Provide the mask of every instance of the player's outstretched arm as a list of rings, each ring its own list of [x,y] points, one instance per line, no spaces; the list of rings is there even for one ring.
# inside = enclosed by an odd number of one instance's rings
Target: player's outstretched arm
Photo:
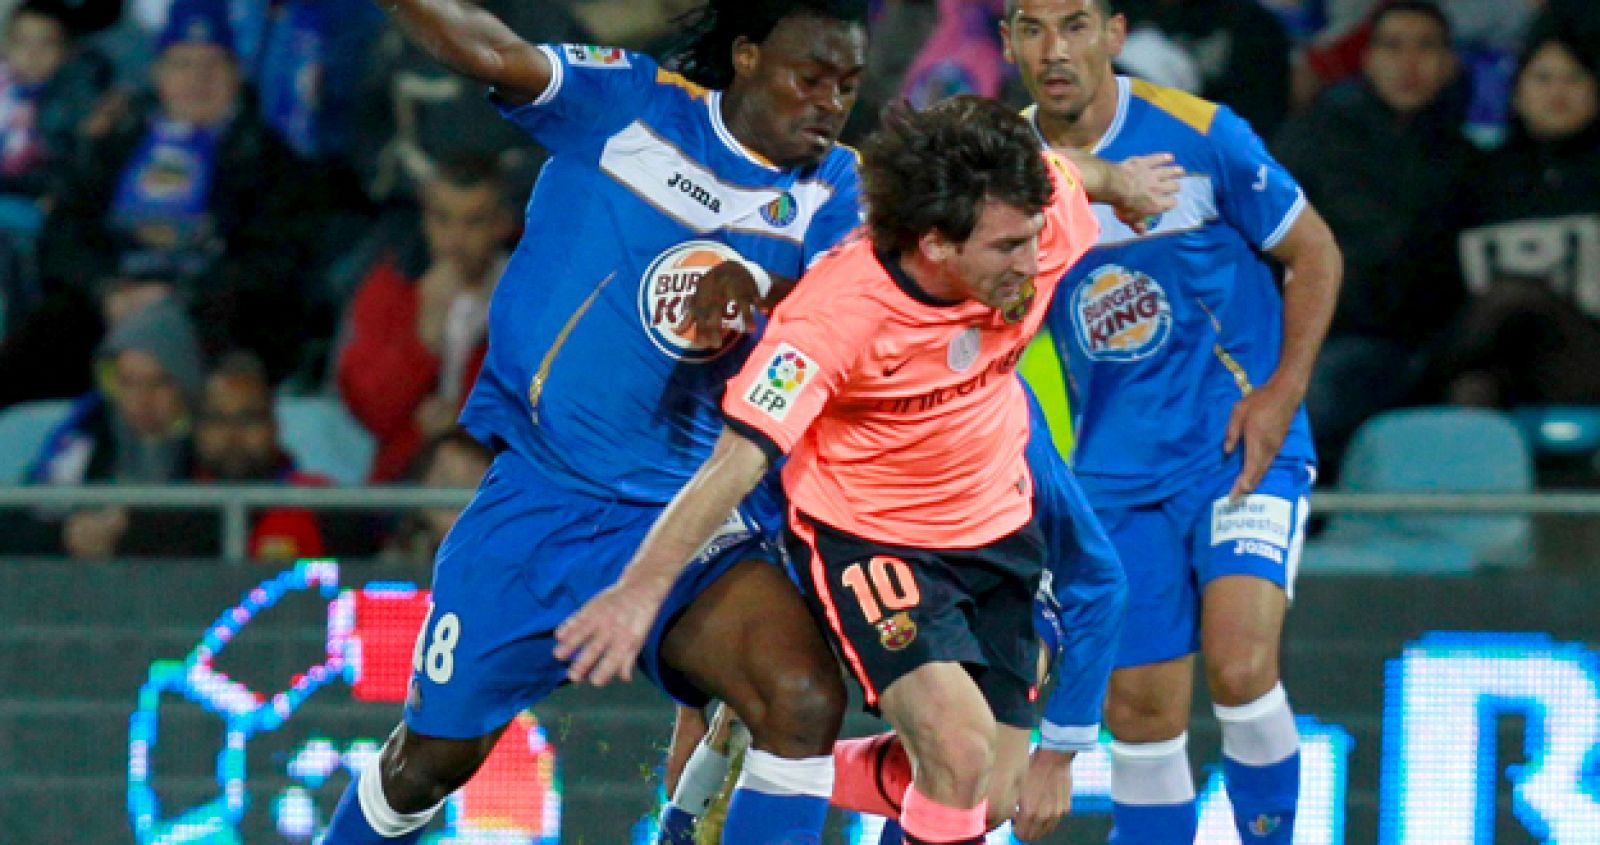
[[[1145,232],[1147,219],[1175,208],[1184,170],[1169,152],[1132,157],[1120,163],[1114,163],[1078,149],[1068,149],[1061,152],[1077,167],[1082,177],[1085,191],[1091,201],[1111,205],[1121,220],[1137,231]]]
[[[456,72],[495,88],[499,96],[516,105],[531,102],[547,89],[554,71],[546,54],[520,37],[495,16],[464,0],[379,0],[381,5],[411,41]]]
[[[600,687],[614,678],[630,680],[633,665],[661,606],[679,575],[744,497],[760,480],[768,468],[768,457],[758,444],[730,429],[725,429],[710,457],[661,514],[617,582],[593,598],[557,628],[556,658],[570,661],[569,678],[576,683],[588,682]]]

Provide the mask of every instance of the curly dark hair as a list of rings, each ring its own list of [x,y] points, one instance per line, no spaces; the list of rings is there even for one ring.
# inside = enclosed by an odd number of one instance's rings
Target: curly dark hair
[[[766,40],[779,22],[793,15],[807,15],[850,23],[865,23],[868,9],[867,0],[709,0],[704,7],[687,14],[682,21],[685,31],[680,41],[662,52],[662,65],[705,87],[718,90],[726,89],[733,79],[732,48],[740,36],[758,44]]]
[[[956,242],[967,240],[976,224],[981,204],[989,199],[1032,213],[1040,211],[1051,201],[1053,187],[1042,156],[1040,142],[1026,122],[1017,113],[995,100],[960,94],[918,111],[903,102],[886,109],[880,129],[867,139],[862,148],[861,175],[868,212],[866,221],[874,243],[887,250],[910,250],[924,234],[935,231]]]

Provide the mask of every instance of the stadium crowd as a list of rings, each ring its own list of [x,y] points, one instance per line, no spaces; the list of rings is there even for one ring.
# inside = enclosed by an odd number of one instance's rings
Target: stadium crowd
[[[0,3],[0,414],[45,399],[71,403],[26,467],[26,483],[334,483],[296,466],[272,411],[275,400],[308,395],[336,398],[377,444],[368,481],[474,487],[487,453],[454,424],[483,359],[488,302],[514,239],[542,154],[471,86],[407,44],[368,0],[25,0]],[[1600,406],[1600,10],[1583,0],[1121,0],[1131,31],[1120,69],[1227,104],[1252,123],[1326,218],[1346,255],[1345,291],[1307,400],[1327,482],[1360,424],[1383,410],[1426,403],[1483,407]],[[1001,3],[988,0],[885,0],[875,5],[866,79],[845,140],[870,132],[883,105],[903,98],[919,105],[962,90],[1027,102],[996,33]],[[88,557],[218,553],[215,515],[106,510],[0,512],[0,552]],[[276,509],[253,514],[251,556],[386,555],[423,570],[454,515],[435,511],[383,519]],[[488,0],[483,4],[530,40],[658,49],[696,0]],[[1545,485],[1592,484],[1599,476],[1589,454],[1540,466]]]

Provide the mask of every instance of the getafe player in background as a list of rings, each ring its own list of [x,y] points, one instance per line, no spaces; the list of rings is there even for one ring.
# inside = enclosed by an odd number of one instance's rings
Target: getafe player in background
[[[1099,244],[1066,275],[1048,324],[1075,387],[1075,470],[1125,564],[1130,602],[1104,719],[1113,735],[1114,843],[1191,844],[1197,829],[1194,788],[1185,749],[1194,652],[1200,649],[1223,735],[1224,771],[1239,830],[1246,842],[1291,842],[1299,777],[1298,734],[1278,673],[1279,639],[1302,540],[1315,457],[1301,404],[1315,358],[1332,315],[1341,273],[1339,252],[1326,225],[1245,122],[1227,109],[1180,92],[1115,75],[1111,65],[1126,37],[1126,22],[1108,0],[1009,0],[1001,31],[1006,47],[1036,103],[1027,114],[1046,147],[1087,149],[1112,160],[1159,150],[1172,151],[1187,173],[1177,204],[1140,235],[1102,212]],[[1265,254],[1281,262],[1287,273],[1281,297]]]
[[[864,58],[865,0],[717,0],[679,59],[705,88],[641,55],[602,47],[527,44],[491,15],[462,0],[388,0],[384,5],[408,36],[458,72],[494,87],[502,113],[552,151],[527,210],[526,231],[491,302],[488,358],[461,419],[468,431],[497,451],[492,469],[439,552],[433,584],[434,605],[421,633],[404,721],[340,803],[327,835],[328,843],[414,842],[446,796],[474,774],[508,721],[567,680],[568,664],[554,654],[554,629],[584,601],[612,583],[663,507],[704,460],[722,427],[717,398],[753,344],[732,321],[710,338],[679,334],[680,306],[702,276],[726,272],[794,277],[859,222],[854,155],[834,142],[853,101]],[[681,577],[664,585],[664,610],[653,624],[633,618],[645,643],[639,669],[681,703],[698,706],[711,694],[729,702],[751,728],[754,748],[731,807],[723,841],[738,844],[817,841],[831,784],[831,747],[844,707],[844,688],[813,619],[779,566],[770,541],[783,516],[773,491],[764,489],[718,516],[718,528]]]

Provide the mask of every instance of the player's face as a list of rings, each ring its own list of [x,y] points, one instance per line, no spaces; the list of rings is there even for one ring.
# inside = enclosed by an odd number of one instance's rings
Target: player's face
[[[1454,77],[1457,67],[1455,54],[1444,30],[1430,15],[1412,12],[1393,12],[1384,16],[1372,34],[1363,65],[1365,72],[1381,99],[1398,112],[1413,112],[1431,105]]]
[[[1022,296],[1028,283],[1038,272],[1038,237],[1043,225],[1043,213],[1028,213],[1011,205],[987,199],[981,206],[977,221],[969,237],[956,247],[947,267],[968,297],[998,310],[1009,308]]]
[[[1550,42],[1541,47],[1529,61],[1518,81],[1514,97],[1514,107],[1532,136],[1543,139],[1558,139],[1573,135],[1594,121],[1600,111],[1597,80],[1560,42]]]
[[[137,433],[146,438],[165,438],[173,432],[183,418],[186,410],[183,395],[176,381],[152,354],[141,350],[125,350],[117,355],[112,364],[111,381],[113,403],[125,422]]]
[[[510,236],[514,221],[494,187],[488,185],[460,187],[436,179],[422,192],[423,226],[431,257],[435,260],[451,262],[468,279],[476,281],[485,273],[506,239]]]
[[[1062,121],[1076,122],[1100,90],[1113,82],[1112,60],[1120,53],[1126,34],[1126,21],[1121,15],[1106,16],[1096,0],[1020,0],[1015,13],[1000,25],[1007,58],[1018,66],[1024,84],[1042,112]]]
[[[195,431],[196,454],[200,464],[221,480],[265,480],[276,464],[277,432],[267,387],[248,379],[229,376],[217,376],[208,383],[202,410]]]
[[[155,67],[155,83],[161,106],[168,116],[178,121],[204,126],[213,126],[229,118],[235,110],[239,99],[239,84],[236,66],[232,55],[222,47],[200,44],[176,44],[164,50]]]
[[[728,94],[740,98],[741,127],[735,129],[741,140],[779,166],[791,167],[818,161],[832,149],[855,102],[865,63],[866,36],[862,26],[809,15],[791,15],[781,21],[761,45],[742,42],[735,49],[736,76]]]

